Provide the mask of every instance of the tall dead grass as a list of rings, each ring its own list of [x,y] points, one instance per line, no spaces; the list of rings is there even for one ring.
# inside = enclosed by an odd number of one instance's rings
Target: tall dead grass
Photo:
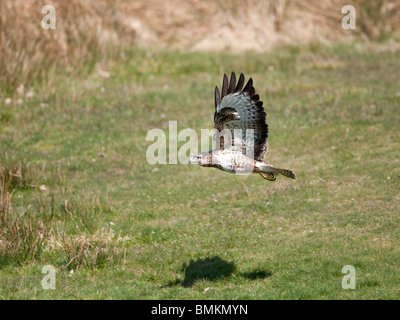
[[[0,81],[2,89],[16,89],[20,84],[29,85],[34,78],[46,81],[49,72],[54,72],[54,68],[62,68],[69,71],[79,68],[85,63],[92,63],[98,60],[105,59],[111,48],[117,50],[120,44],[120,15],[117,2],[109,0],[90,1],[80,0],[56,1],[38,0],[15,0],[11,1],[0,1]],[[49,4],[55,6],[57,22],[55,30],[41,28],[41,21],[45,15],[41,11],[42,7]]]
[[[400,2],[388,0],[355,0],[350,3],[356,7],[358,27],[356,31],[344,30],[341,26],[341,22],[344,16],[341,12],[342,7],[349,4],[348,0],[235,0],[228,1],[220,0],[191,0],[187,1],[175,0],[166,1],[158,0],[149,0],[145,2],[134,1],[134,4],[121,3],[131,22],[132,27],[140,31],[138,35],[145,34],[146,38],[143,42],[151,41],[185,49],[213,51],[227,50],[240,51],[247,50],[266,51],[276,44],[292,44],[316,42],[326,43],[346,39],[350,40],[360,36],[366,39],[375,40],[385,32],[400,30]]]
[[[105,228],[102,224],[105,215],[110,209],[109,205],[95,195],[89,194],[84,197],[72,198],[71,194],[60,194],[38,186],[33,183],[42,174],[34,170],[26,170],[26,165],[15,165],[7,166],[0,163],[0,268],[10,264],[21,264],[28,260],[39,259],[45,253],[50,254],[54,265],[70,269],[76,269],[81,267],[98,268],[108,264],[118,263],[124,255],[119,246],[120,242],[128,240],[119,236],[110,228]],[[25,206],[14,207],[14,194],[23,191],[27,188],[36,188],[38,192],[32,196],[33,200]]]
[[[93,66],[97,61],[105,60],[110,55],[116,57],[119,50],[132,44],[144,47],[154,46],[194,50],[212,51],[229,50],[234,52],[248,50],[267,51],[277,44],[292,44],[316,42],[328,43],[340,40],[350,40],[361,37],[367,40],[375,40],[388,33],[400,30],[400,2],[392,0],[358,0],[350,1],[357,9],[357,31],[344,30],[341,26],[342,15],[341,8],[350,2],[346,0],[169,0],[121,0],[117,1],[109,0],[14,0],[12,1],[0,1],[0,94],[5,92],[9,94],[22,84],[29,86],[35,81],[50,81],[49,76],[61,68],[65,71],[79,70],[83,66]],[[45,30],[41,28],[42,13],[40,8],[49,4],[55,6],[57,17],[56,30]]]

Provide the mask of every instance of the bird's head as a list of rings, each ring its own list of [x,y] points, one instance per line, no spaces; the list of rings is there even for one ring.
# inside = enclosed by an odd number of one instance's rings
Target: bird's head
[[[189,164],[196,164],[202,166],[207,166],[211,164],[211,153],[209,152],[202,152],[204,153],[200,153],[193,156],[189,159]]]

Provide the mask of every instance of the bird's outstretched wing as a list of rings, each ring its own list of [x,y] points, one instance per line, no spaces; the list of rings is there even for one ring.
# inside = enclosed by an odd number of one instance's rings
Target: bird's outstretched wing
[[[263,102],[259,100],[259,95],[255,93],[251,77],[244,87],[245,78],[241,73],[239,79],[236,85],[236,75],[232,72],[230,80],[228,85],[228,77],[224,73],[221,95],[217,86],[215,89],[215,110],[214,119],[215,127],[220,133],[229,129],[232,138],[231,142],[227,142],[225,146],[224,137],[220,134],[220,149],[233,148],[247,154],[252,153],[255,160],[262,160],[267,150],[268,126],[266,122],[266,114],[263,107]],[[235,136],[235,129],[242,129],[237,131]],[[249,133],[253,133],[252,137]]]

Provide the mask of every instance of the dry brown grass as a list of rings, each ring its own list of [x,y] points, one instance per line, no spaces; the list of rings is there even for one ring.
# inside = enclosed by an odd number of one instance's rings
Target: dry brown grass
[[[114,1],[108,0],[93,1],[75,0],[66,1],[22,0],[0,1],[0,82],[2,88],[15,88],[21,84],[29,84],[31,80],[39,78],[46,80],[50,72],[54,72],[54,67],[63,67],[71,71],[75,68],[79,68],[84,62],[92,62],[106,57],[111,48],[118,47],[121,32],[119,23],[120,17]],[[56,30],[46,30],[41,27],[41,20],[45,15],[41,13],[41,8],[48,3],[55,6],[57,18]]]
[[[10,168],[6,167],[0,163],[0,267],[9,261],[14,261],[18,262],[30,258],[36,258],[41,252],[44,234],[47,232],[42,219],[33,219],[27,223],[23,216],[29,208],[20,213],[16,213],[13,207],[13,195],[17,187],[24,188],[26,181],[22,174],[21,166]]]
[[[84,64],[91,66],[96,62],[106,59],[111,52],[116,57],[119,49],[133,44],[145,47],[151,46],[208,51],[228,50],[237,52],[246,50],[267,51],[277,44],[292,44],[316,42],[327,43],[340,40],[349,40],[359,37],[370,40],[376,40],[381,34],[400,30],[400,3],[392,0],[358,0],[352,1],[357,10],[357,31],[350,31],[341,29],[341,8],[349,2],[345,0],[235,0],[229,1],[215,0],[150,0],[146,1],[76,0],[63,1],[59,0],[14,0],[0,2],[0,92],[14,91],[20,85],[31,86],[33,81],[49,82],[60,67],[68,72],[78,69]],[[40,8],[49,4],[54,5],[57,15],[57,30],[45,30],[41,28],[42,13]]]
[[[97,268],[120,261],[125,254],[117,245],[130,239],[120,237],[110,228],[100,227],[102,220],[102,213],[104,209],[108,210],[97,196],[89,194],[83,199],[75,200],[69,205],[67,199],[61,207],[60,197],[65,196],[49,192],[47,188],[43,189],[38,188],[42,194],[34,196],[30,204],[23,207],[14,207],[14,199],[16,191],[27,188],[36,188],[33,183],[41,173],[25,170],[26,166],[14,165],[10,167],[0,163],[0,269],[11,263],[19,264],[31,259],[39,259],[42,254],[46,252],[58,253],[60,260],[59,265],[69,269],[76,269],[82,266]]]
[[[59,251],[63,253],[63,263],[70,271],[82,267],[101,267],[106,264],[111,265],[120,262],[122,258],[126,255],[126,252],[119,248],[118,249],[118,244],[131,239],[128,237],[122,237],[116,234],[111,228],[109,229],[101,228],[91,235],[75,235],[50,237],[46,245],[46,250]]]
[[[354,32],[342,29],[341,21],[344,16],[341,12],[342,7],[350,3],[346,0],[263,0],[234,0],[230,1],[192,0],[187,1],[177,0],[164,1],[160,0],[150,0],[145,2],[137,1],[120,3],[126,14],[124,23],[137,31],[138,41],[145,44],[153,43],[185,49],[190,48],[194,50],[216,51],[228,49],[233,51],[254,50],[263,52],[269,50],[274,44],[292,44],[316,42],[330,42],[362,36],[367,39],[376,39],[384,32],[391,32],[400,28],[400,3],[388,0],[358,0],[350,2],[355,6],[358,17],[358,30]]]

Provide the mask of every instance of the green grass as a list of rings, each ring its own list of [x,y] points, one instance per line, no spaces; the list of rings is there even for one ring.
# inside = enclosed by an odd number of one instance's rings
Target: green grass
[[[173,51],[145,51],[135,49],[126,53],[126,59],[112,62],[106,67],[112,76],[104,79],[95,73],[70,77],[59,74],[52,89],[37,85],[35,97],[21,104],[0,105],[0,160],[7,172],[16,173],[17,178],[5,173],[6,185],[3,192],[3,207],[8,203],[9,217],[0,227],[3,245],[0,257],[0,298],[9,299],[395,299],[400,297],[400,253],[399,212],[400,192],[399,146],[400,96],[400,52],[375,53],[359,46],[341,44],[330,47],[319,46],[280,48],[268,54],[185,53]],[[150,143],[145,140],[148,129],[159,128],[168,131],[168,120],[178,120],[178,128],[213,128],[213,90],[216,83],[220,86],[223,73],[233,71],[252,77],[267,110],[270,129],[268,161],[277,166],[294,170],[299,178],[295,181],[279,177],[276,182],[267,182],[258,175],[243,177],[197,166],[177,165],[148,165],[145,155]],[[56,290],[43,290],[40,284],[42,266],[51,264],[57,268]],[[343,265],[353,265],[356,270],[357,290],[344,290],[341,286]],[[29,238],[11,253],[4,250],[5,241],[21,235]],[[43,230],[42,241],[36,244],[37,230]],[[11,207],[4,197],[13,191]],[[10,227],[12,223],[26,227],[15,230]]]

